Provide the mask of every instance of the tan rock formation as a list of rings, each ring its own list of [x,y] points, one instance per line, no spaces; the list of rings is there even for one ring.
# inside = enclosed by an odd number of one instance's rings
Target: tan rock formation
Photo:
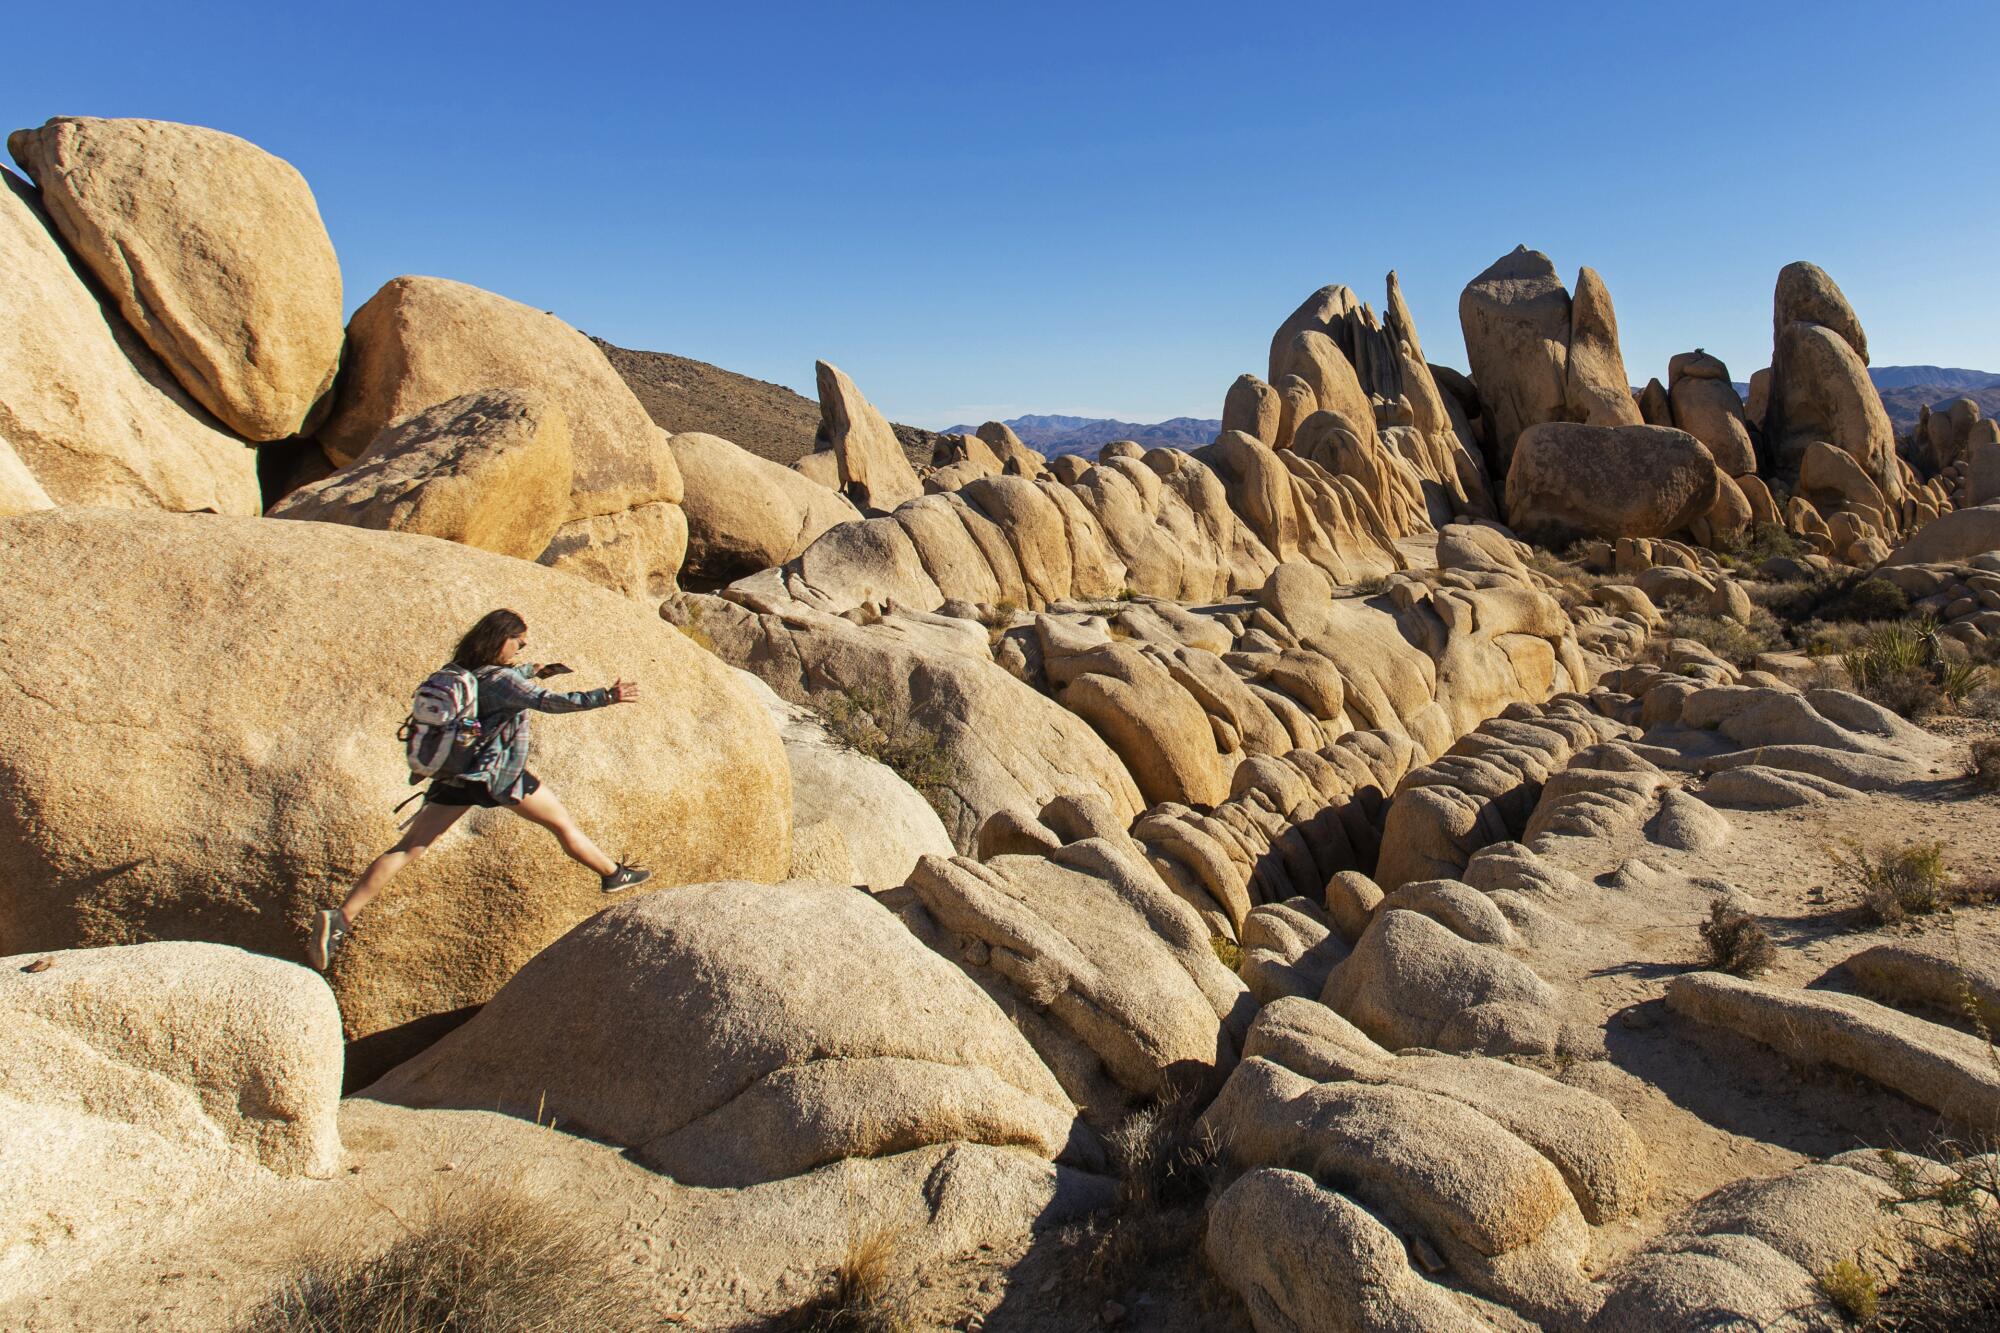
[[[1225,397],[1221,431],[1237,430],[1254,436],[1267,445],[1276,447],[1283,406],[1275,389],[1253,375],[1244,374],[1234,382]]]
[[[923,488],[890,425],[847,375],[823,360],[815,364],[821,415],[817,449],[832,454],[840,490],[861,509],[886,511],[923,494]]]
[[[54,503],[253,515],[262,511],[254,451],[218,427],[126,326],[118,312],[103,305],[82,281],[54,237],[32,189],[10,172],[0,171],[0,433]]]
[[[5,439],[0,436],[0,518],[54,507],[54,502]]]
[[[717,436],[688,431],[668,438],[683,480],[682,509],[688,525],[687,572],[701,579],[723,582],[793,559],[830,527],[860,519],[860,513],[842,497],[786,468],[761,458]]]
[[[1649,426],[1602,427],[1554,422],[1533,427],[1522,435],[1507,479],[1506,504],[1509,521],[1517,528],[1555,527],[1607,538],[1667,536],[1708,513],[1716,501],[1720,474],[1711,455],[1695,438],[1681,431]]]
[[[336,1118],[341,1088],[340,1016],[330,991],[306,969],[213,944],[154,943],[130,947],[60,951],[0,959],[0,1186],[8,1200],[9,1228],[0,1239],[0,1288],[14,1294],[46,1282],[72,1281],[95,1261],[118,1265],[220,1198],[246,1186],[270,1187],[277,1177],[330,1177],[343,1156]]]
[[[1671,420],[1652,424],[1672,425],[1692,435],[1707,447],[1726,476],[1737,477],[1756,472],[1756,456],[1748,431],[1742,402],[1736,393],[1724,362],[1697,349],[1695,353],[1675,357],[1670,372]]]
[[[419,413],[384,431],[354,465],[289,494],[269,511],[271,517],[310,520],[432,536],[524,559],[540,556],[568,515],[573,468],[569,423],[552,401],[530,391],[490,390],[461,396]]]
[[[535,566],[457,545],[334,525],[59,510],[0,521],[0,557],[11,571],[0,598],[0,732],[38,738],[0,755],[0,783],[40,814],[0,834],[0,922],[0,949],[60,948],[165,938],[208,939],[298,959],[313,911],[331,904],[398,832],[393,806],[410,790],[396,734],[413,686],[439,665],[465,626],[498,605],[523,614],[541,651],[577,667],[579,684],[635,679],[644,692],[638,704],[551,721],[531,764],[604,848],[652,867],[661,886],[731,876],[777,879],[789,869],[791,792],[783,749],[768,717],[727,668],[641,606]],[[530,956],[603,903],[596,883],[543,831],[504,811],[470,816],[365,915],[330,976],[351,1039],[380,1038],[355,1048],[350,1060],[364,1067],[421,1044],[440,1016],[487,999]],[[77,624],[90,623],[97,651],[81,657],[68,648]]]
[[[523,1116],[551,1115],[585,1133],[627,1146],[645,1163],[687,1185],[741,1187],[800,1174],[841,1158],[881,1156],[953,1140],[1021,1148],[1047,1159],[1065,1150],[1076,1112],[1050,1073],[988,997],[944,960],[927,950],[869,896],[846,887],[793,882],[777,885],[707,883],[618,905],[579,926],[527,964],[474,1019],[370,1088],[369,1096],[410,1105],[497,1108]]]
[[[42,199],[67,243],[116,301],[125,318],[185,389],[233,431],[255,441],[277,440],[309,431],[338,370],[343,339],[341,278],[337,260],[308,185],[292,166],[234,135],[165,121],[61,117],[9,136],[8,148],[41,189]]]
[[[1859,320],[1843,292],[1825,271],[1807,261],[1794,261],[1780,270],[1774,290],[1774,342],[1782,340],[1785,331],[1791,324],[1800,322],[1827,327],[1850,347],[1865,367],[1869,362],[1867,339]]]
[[[1041,454],[1024,444],[1013,430],[1002,422],[990,421],[979,426],[977,437],[986,443],[1001,462],[1003,472],[1032,478],[1039,475],[1045,466],[1045,460]]]
[[[1622,358],[1615,315],[1608,289],[1593,268],[1580,269],[1571,308],[1568,350],[1564,368],[1566,405],[1569,418],[1593,425],[1613,426],[1645,424],[1642,413],[1630,390],[1630,381]]]
[[[447,399],[483,389],[524,388],[542,392],[561,409],[571,426],[574,470],[569,520],[615,515],[653,503],[679,504],[682,482],[663,434],[590,339],[552,315],[468,285],[435,278],[406,276],[392,280],[356,312],[348,327],[348,347],[335,411],[317,436],[331,458],[344,465],[359,456],[386,426]]]
[[[1518,246],[1470,282],[1460,296],[1459,311],[1471,373],[1493,432],[1492,445],[1497,475],[1508,470],[1519,434],[1531,425],[1564,419],[1568,399],[1566,367],[1571,330],[1571,298],[1546,255]]]

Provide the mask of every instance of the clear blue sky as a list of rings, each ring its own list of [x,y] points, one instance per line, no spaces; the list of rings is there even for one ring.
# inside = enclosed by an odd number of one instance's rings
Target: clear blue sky
[[[1034,411],[1128,417],[1213,416],[1235,374],[1263,370],[1269,332],[1308,292],[1345,281],[1379,307],[1384,273],[1397,268],[1432,360],[1464,365],[1455,301],[1464,283],[1517,241],[1548,252],[1566,277],[1594,265],[1614,295],[1630,373],[1640,382],[1696,343],[1724,357],[1739,380],[1768,360],[1771,283],[1783,262],[1809,257],[1830,271],[1860,311],[1879,364],[1926,362],[2000,370],[2000,121],[1990,68],[2000,49],[2000,5],[1727,4],[1313,5],[1230,11],[1211,5],[427,5],[22,5],[8,21],[5,129],[62,114],[158,117],[226,128],[293,162],[311,182],[342,261],[350,311],[393,275],[436,274],[494,289],[627,346],[673,351],[810,391],[815,357],[840,364],[893,418],[933,426]]]

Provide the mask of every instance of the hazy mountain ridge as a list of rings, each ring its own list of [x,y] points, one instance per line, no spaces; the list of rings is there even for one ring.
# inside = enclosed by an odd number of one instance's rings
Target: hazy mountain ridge
[[[1106,418],[1030,414],[1004,421],[1024,443],[1049,456],[1094,452],[1104,444],[1117,440],[1132,440],[1147,448],[1171,447],[1188,448],[1211,444],[1220,429],[1220,420],[1180,417],[1149,424]],[[974,425],[954,425],[944,433],[977,433]]]

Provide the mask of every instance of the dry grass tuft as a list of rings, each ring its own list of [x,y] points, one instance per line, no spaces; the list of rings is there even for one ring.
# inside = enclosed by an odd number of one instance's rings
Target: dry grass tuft
[[[1709,919],[1699,926],[1708,968],[1741,977],[1748,977],[1768,969],[1775,960],[1775,949],[1767,932],[1756,920],[1725,901],[1719,900],[1712,904]]]
[[[1178,1096],[1131,1112],[1105,1139],[1118,1184],[1114,1204],[1107,1213],[1064,1229],[1059,1238],[1065,1252],[1065,1265],[1089,1291],[1093,1301],[1115,1298],[1135,1286],[1152,1286],[1193,1277],[1210,1282],[1201,1252],[1206,1228],[1206,1207],[1220,1171],[1219,1146],[1204,1135],[1197,1124],[1199,1108],[1192,1097]]]
[[[899,1275],[897,1259],[900,1242],[896,1230],[884,1227],[851,1236],[842,1262],[833,1272],[825,1292],[792,1312],[785,1326],[799,1333],[910,1333],[917,1325],[912,1291]]]
[[[1974,741],[1971,746],[1971,765],[1969,775],[1976,786],[1988,791],[2000,790],[2000,738],[1988,737]]]
[[[634,1282],[616,1277],[604,1227],[552,1203],[481,1184],[461,1182],[436,1191],[404,1226],[405,1235],[384,1252],[359,1257],[331,1248],[313,1256],[254,1311],[239,1333],[566,1333],[584,1328],[615,1333],[658,1326],[658,1320]]]

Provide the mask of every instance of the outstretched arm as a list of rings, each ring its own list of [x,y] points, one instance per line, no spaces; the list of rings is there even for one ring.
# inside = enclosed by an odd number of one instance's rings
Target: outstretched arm
[[[482,683],[482,689],[490,692],[502,710],[533,710],[551,713],[582,711],[606,706],[614,702],[614,691],[609,688],[564,692],[547,690],[517,671],[506,671],[494,675]]]

